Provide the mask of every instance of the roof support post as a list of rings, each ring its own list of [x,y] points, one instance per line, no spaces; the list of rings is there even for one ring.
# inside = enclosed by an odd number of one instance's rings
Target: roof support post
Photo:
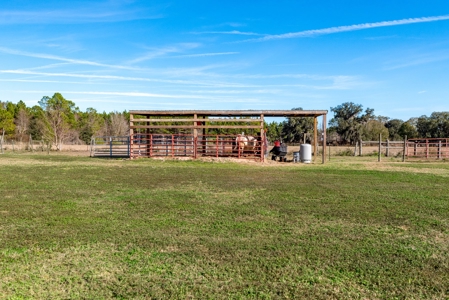
[[[264,162],[265,154],[265,147],[266,147],[265,143],[264,122],[264,116],[262,113],[260,116],[260,161],[263,162]]]
[[[194,120],[193,125],[194,126],[193,133],[193,146],[194,158],[197,158],[197,140],[198,136],[197,121],[197,115],[195,112],[194,116]]]
[[[318,117],[314,116],[314,135],[313,152],[314,154],[313,159],[315,163],[316,161],[318,150],[318,144],[317,123],[317,118]]]
[[[327,114],[323,114],[323,132],[322,136],[323,140],[322,143],[322,164],[326,163],[325,162],[326,154],[326,139],[327,141],[326,132],[326,126],[327,122],[326,118]]]
[[[135,115],[131,114],[130,115],[130,123],[129,136],[130,134],[129,143],[129,153],[130,159],[133,159],[133,148],[134,132],[133,125],[134,127],[133,116]]]

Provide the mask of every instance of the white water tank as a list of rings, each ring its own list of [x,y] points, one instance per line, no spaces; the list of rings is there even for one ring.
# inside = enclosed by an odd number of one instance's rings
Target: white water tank
[[[301,144],[300,147],[300,158],[301,162],[306,163],[311,163],[312,158],[312,154],[311,145],[309,144]]]

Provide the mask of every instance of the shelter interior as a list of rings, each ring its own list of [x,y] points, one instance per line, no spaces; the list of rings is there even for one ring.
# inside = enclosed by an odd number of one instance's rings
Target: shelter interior
[[[318,153],[317,118],[322,116],[323,132],[322,140],[326,141],[326,110],[185,110],[132,110],[130,114],[130,158],[164,156],[187,156],[196,158],[200,156],[231,157],[254,159],[264,161],[265,154],[268,146],[265,133],[264,117],[309,117],[314,118],[314,124],[313,153]],[[322,163],[325,163],[325,143],[322,143]],[[314,159],[318,158],[315,154]]]

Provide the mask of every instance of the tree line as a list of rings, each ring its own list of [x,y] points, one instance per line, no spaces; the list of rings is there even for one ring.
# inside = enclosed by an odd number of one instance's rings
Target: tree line
[[[88,144],[93,136],[100,136],[107,135],[116,136],[127,135],[129,132],[129,114],[126,112],[119,112],[99,113],[94,108],[89,108],[82,112],[72,101],[66,99],[59,93],[55,93],[52,97],[44,96],[34,107],[27,107],[23,100],[16,103],[0,101],[0,133],[5,135],[6,138],[14,139],[21,142],[25,142],[31,139],[45,142],[55,146],[57,150],[61,150],[63,143],[80,144]]]
[[[81,111],[74,102],[66,99],[59,93],[55,93],[52,97],[44,96],[34,107],[27,107],[23,100],[16,103],[0,101],[0,133],[8,138],[23,142],[28,141],[30,137],[34,140],[41,140],[54,145],[59,151],[64,143],[81,144],[88,144],[93,136],[118,136],[129,135],[129,112],[99,112],[92,108]],[[438,138],[449,137],[449,112],[434,112],[429,116],[424,115],[404,121],[374,114],[374,109],[368,108],[364,110],[362,105],[349,102],[330,108],[333,118],[329,121],[328,134],[330,139],[342,144],[352,144],[359,140],[377,140],[380,134],[385,138],[392,140],[401,140],[406,136],[410,138]],[[311,142],[313,130],[313,118],[299,117],[290,117],[283,121],[266,123],[268,140],[280,140],[290,143],[304,141]],[[235,134],[240,133],[238,129],[209,129],[207,134]],[[165,129],[163,133],[182,133],[175,129]],[[299,106],[291,110],[303,110]],[[235,121],[235,125],[243,123]],[[226,125],[233,125],[229,121]],[[256,134],[250,132],[246,134]]]
[[[351,102],[346,102],[330,109],[334,116],[330,119],[327,134],[329,141],[334,141],[340,144],[352,144],[361,139],[367,141],[377,141],[379,138],[379,134],[385,139],[396,141],[404,139],[405,135],[408,138],[449,138],[449,112],[434,112],[429,116],[423,115],[419,117],[413,117],[405,121],[398,119],[391,119],[388,117],[374,114],[374,109],[368,108],[364,110],[362,105]],[[267,135],[270,140],[274,140],[278,139],[287,142],[298,142],[303,141],[310,142],[312,138],[313,126],[313,118],[292,117],[282,122],[274,122],[267,124],[268,130]],[[293,110],[302,110],[302,108],[293,108]]]

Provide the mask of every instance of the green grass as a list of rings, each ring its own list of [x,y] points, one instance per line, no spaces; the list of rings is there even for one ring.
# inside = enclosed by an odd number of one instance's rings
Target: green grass
[[[286,164],[277,166],[193,161],[123,160],[107,160],[57,155],[0,155],[0,299],[118,298],[123,299],[210,298],[241,299],[302,298],[325,299],[447,299],[449,295],[449,163],[405,163],[385,161],[378,164],[367,158],[342,158],[325,165]]]

